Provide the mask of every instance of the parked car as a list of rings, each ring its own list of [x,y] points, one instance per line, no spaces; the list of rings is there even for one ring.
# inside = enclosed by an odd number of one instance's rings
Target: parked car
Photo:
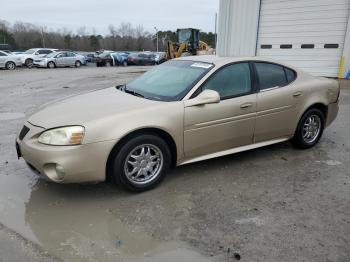
[[[114,65],[119,65],[117,66],[123,65],[121,66],[126,66],[128,65],[127,60],[130,53],[126,52],[114,52],[116,53],[112,53],[111,55],[112,59],[113,57]]]
[[[9,54],[3,51],[0,51],[0,68],[5,68],[9,70],[13,70],[16,69],[17,66],[21,66],[21,59],[14,55],[10,54]]]
[[[18,156],[23,156],[30,166],[53,181],[63,183],[102,181],[107,178],[128,189],[136,191],[142,191],[153,188],[164,178],[169,168],[174,165],[181,165],[265,146],[289,140],[296,146],[304,149],[313,147],[321,138],[324,128],[330,125],[337,116],[339,96],[339,84],[336,80],[312,76],[296,68],[269,60],[255,57],[250,58],[205,56],[194,56],[174,59],[156,67],[127,84],[78,95],[45,107],[31,116],[25,124],[16,140]]]
[[[107,52],[106,53],[102,53],[95,57],[95,62],[97,67],[109,66],[113,66],[114,64],[113,57],[112,59],[111,53]]]
[[[51,68],[62,67],[67,67],[71,66],[80,67],[82,64],[81,60],[80,62],[81,57],[75,53],[73,52],[62,51],[60,52],[53,52],[49,54],[42,58],[38,58],[34,60],[34,66],[39,67]]]
[[[164,52],[159,52],[155,53],[155,60],[156,64],[160,64],[165,62],[167,60],[166,55],[166,53]]]
[[[92,53],[86,53],[88,54],[84,54],[86,62],[92,63],[94,58],[94,54]]]
[[[75,54],[78,58],[81,63],[81,65],[86,65],[87,63],[84,55],[78,52],[70,50],[71,49],[58,49],[54,51],[57,52],[71,52]]]
[[[42,48],[32,48],[34,49],[30,49],[21,54],[18,54],[18,57],[20,57],[22,64],[28,67],[29,68],[33,67],[34,63],[34,60],[37,60],[55,51],[56,51],[56,49]]]
[[[156,55],[153,53],[134,53],[129,55],[127,61],[128,65],[155,65],[156,63],[156,59],[155,61]]]

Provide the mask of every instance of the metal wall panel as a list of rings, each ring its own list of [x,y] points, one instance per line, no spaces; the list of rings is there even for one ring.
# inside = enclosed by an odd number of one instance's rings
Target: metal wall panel
[[[348,29],[347,27],[346,33],[344,45],[344,50],[343,54],[344,60],[344,68],[342,77],[346,77],[350,79],[350,15],[349,13],[348,25]]]
[[[345,38],[349,16],[350,0],[296,0],[292,1],[274,0],[262,0],[259,25],[257,55],[271,58],[291,64],[315,75],[328,76],[336,77],[338,75],[340,59],[343,53]],[[302,44],[313,44],[314,48],[306,49],[302,48]],[[337,44],[338,48],[325,48],[324,44]],[[292,45],[292,49],[284,49],[280,47],[284,44]],[[265,49],[261,45],[271,45],[271,48]]]
[[[217,55],[222,56],[254,56],[256,49],[257,32],[259,12],[260,0],[220,0],[218,26],[218,32]]]

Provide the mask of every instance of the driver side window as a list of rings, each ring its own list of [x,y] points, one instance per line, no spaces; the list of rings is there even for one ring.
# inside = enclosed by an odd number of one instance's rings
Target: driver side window
[[[220,95],[221,99],[229,98],[244,95],[250,93],[252,89],[251,82],[251,76],[249,63],[236,63],[238,64],[233,64],[225,67],[221,69],[216,73],[202,86],[202,90],[210,89],[217,91]]]

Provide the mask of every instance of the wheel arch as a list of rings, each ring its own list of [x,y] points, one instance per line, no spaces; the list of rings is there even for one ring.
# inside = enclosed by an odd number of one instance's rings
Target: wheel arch
[[[47,63],[47,67],[49,67],[49,64],[52,63],[53,63],[55,68],[57,67],[57,65],[55,61],[50,61]]]
[[[319,109],[324,115],[325,119],[324,120],[324,125],[326,125],[327,121],[328,110],[328,106],[324,103],[320,102],[316,102],[311,104],[310,105],[305,107],[306,108],[302,110],[300,115],[299,115],[297,123],[294,130],[293,134],[295,134],[296,131],[300,122],[300,121],[304,115],[307,111],[313,108]]]
[[[134,130],[129,133],[125,134],[114,146],[108,156],[106,166],[106,180],[110,182],[111,174],[111,168],[113,163],[113,159],[117,153],[124,144],[131,139],[140,135],[142,135],[149,134],[158,136],[162,138],[167,144],[171,153],[171,165],[172,167],[176,165],[177,157],[177,147],[175,141],[171,135],[169,133],[162,129],[158,128],[142,128],[140,129]]]
[[[6,60],[5,67],[6,69],[9,63],[13,63],[15,66],[16,69],[17,65],[14,61],[10,60],[8,60],[7,62]]]

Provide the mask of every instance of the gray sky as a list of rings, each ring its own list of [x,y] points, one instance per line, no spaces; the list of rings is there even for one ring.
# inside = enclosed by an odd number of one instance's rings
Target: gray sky
[[[91,32],[94,27],[97,33],[102,34],[108,33],[108,25],[111,24],[117,26],[122,22],[130,22],[135,26],[141,24],[148,32],[154,32],[154,26],[161,30],[189,27],[199,28],[203,31],[214,31],[214,21],[215,13],[218,9],[218,0],[177,0],[173,1],[157,0],[31,0],[14,0],[10,1],[4,1],[1,5],[1,11],[0,18],[12,23],[16,21],[30,22],[39,25],[44,25],[48,28],[56,29],[65,27],[74,32],[81,26],[86,26],[87,32]]]

